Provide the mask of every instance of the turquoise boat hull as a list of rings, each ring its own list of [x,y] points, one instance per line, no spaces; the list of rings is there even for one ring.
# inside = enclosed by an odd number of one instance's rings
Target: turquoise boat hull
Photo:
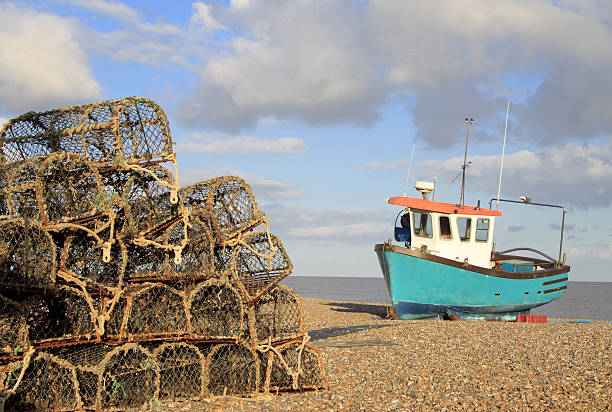
[[[513,272],[478,267],[426,253],[388,244],[378,244],[375,248],[392,304],[398,316],[402,319],[418,319],[441,316],[478,320],[494,319],[505,320],[515,320],[517,314],[527,314],[531,309],[548,303],[564,294],[567,286],[569,266],[557,266],[535,271]]]

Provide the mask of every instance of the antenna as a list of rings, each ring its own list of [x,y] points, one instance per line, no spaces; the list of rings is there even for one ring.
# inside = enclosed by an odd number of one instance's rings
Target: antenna
[[[468,143],[469,135],[469,131],[470,125],[474,122],[474,118],[467,118],[466,116],[465,120],[467,124],[466,146],[465,147],[464,161],[462,167],[462,181],[460,201],[459,203],[462,208],[465,200],[464,197],[465,179],[465,175],[467,156]]]
[[[416,143],[415,139],[413,139],[413,143],[411,153],[409,164],[408,174],[407,174],[405,183],[404,188],[404,197],[406,197],[407,193],[407,187],[409,179],[410,173],[411,175],[411,170],[413,158],[414,151]]]
[[[503,169],[504,158],[506,142],[507,130],[508,125],[509,107],[509,100],[508,98],[507,105],[507,109],[505,126],[502,152],[500,168],[499,181],[497,197],[497,210],[499,210],[499,201],[500,197],[501,185]]]

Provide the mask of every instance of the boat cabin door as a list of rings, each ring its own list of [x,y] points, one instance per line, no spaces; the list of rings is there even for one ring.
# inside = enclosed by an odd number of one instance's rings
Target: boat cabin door
[[[398,214],[395,220],[394,235],[395,240],[399,242],[404,242],[406,246],[410,246],[411,240],[410,213],[405,210],[401,210]]]

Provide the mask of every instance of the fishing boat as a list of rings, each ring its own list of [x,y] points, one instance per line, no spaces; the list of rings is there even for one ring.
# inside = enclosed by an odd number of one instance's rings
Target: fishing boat
[[[398,196],[387,199],[388,204],[401,207],[395,221],[394,236],[395,244],[390,238],[386,243],[374,245],[395,314],[401,319],[419,319],[433,317],[457,318],[471,320],[516,320],[517,315],[527,315],[531,309],[553,301],[565,293],[570,269],[565,263],[565,256],[562,252],[565,210],[562,206],[532,202],[530,198],[524,197],[519,200],[492,198],[488,208],[480,208],[480,202],[475,206],[468,206],[463,203],[464,193],[466,157],[462,167],[464,176],[459,204],[432,201],[427,196],[436,189],[434,183],[420,181],[415,183],[415,189],[421,193],[421,198]],[[531,247],[519,247],[503,251],[495,251],[493,239],[496,218],[501,217],[502,213],[491,208],[491,202],[506,202],[560,208],[563,212],[559,257],[555,259],[545,253]]]

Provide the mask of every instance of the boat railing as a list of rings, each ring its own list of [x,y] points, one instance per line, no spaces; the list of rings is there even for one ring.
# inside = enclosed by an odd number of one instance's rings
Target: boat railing
[[[509,199],[491,198],[489,202],[489,207],[491,210],[493,201],[497,201],[497,207],[499,210],[499,203],[502,202],[514,203],[530,205],[548,207],[562,209],[562,214],[561,229],[559,249],[559,258],[555,260],[546,255],[542,255],[552,260],[556,265],[560,265],[562,260],[564,265],[565,259],[565,255],[563,252],[563,242],[565,223],[565,217],[567,212],[565,208],[561,205],[557,205],[541,203],[533,202],[530,197],[522,196],[520,201],[512,200]],[[535,250],[531,250],[533,251],[541,254],[541,252]]]
[[[535,253],[547,259],[552,263],[557,266],[562,264],[560,261],[553,258],[549,255],[545,253],[533,248],[523,247],[517,247],[519,248],[514,248],[502,251],[494,251],[494,255],[496,256],[514,252],[519,251],[527,251]]]

